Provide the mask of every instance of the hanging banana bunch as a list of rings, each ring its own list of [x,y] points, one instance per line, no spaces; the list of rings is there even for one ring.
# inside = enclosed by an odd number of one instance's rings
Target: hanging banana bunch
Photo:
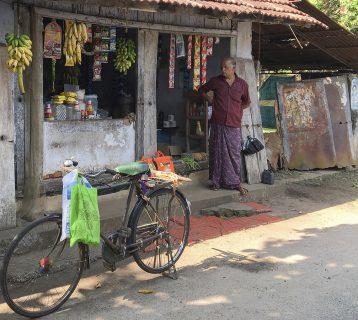
[[[116,55],[114,63],[115,68],[120,72],[126,74],[127,74],[128,69],[135,63],[136,59],[136,50],[134,41],[131,39],[127,39],[122,37],[118,39],[116,49]]]
[[[77,64],[81,66],[82,60],[82,54],[81,56],[83,45],[88,41],[87,28],[86,23],[77,23],[74,21],[65,20],[65,38],[63,52],[66,58],[66,66],[73,66]]]
[[[23,81],[23,72],[26,67],[30,66],[32,59],[32,50],[31,52],[32,42],[27,34],[25,34],[16,36],[12,33],[6,33],[5,38],[7,45],[7,49],[9,57],[7,61],[7,66],[10,71],[18,74],[18,82],[21,95],[25,93]]]

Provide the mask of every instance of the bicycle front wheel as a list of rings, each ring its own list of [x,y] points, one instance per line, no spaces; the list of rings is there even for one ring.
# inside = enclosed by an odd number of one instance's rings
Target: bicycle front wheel
[[[183,252],[188,240],[190,224],[190,211],[186,200],[181,193],[168,188],[164,188],[156,191],[149,195],[149,203],[142,202],[134,213],[134,218],[130,226],[132,230],[131,239],[131,243],[144,243],[138,250],[133,253],[133,257],[140,268],[149,273],[161,273],[169,269],[180,257]],[[162,235],[151,242],[147,242],[146,239],[154,237],[159,234]]]
[[[84,245],[80,243],[77,247],[70,248],[68,240],[60,241],[62,226],[62,220],[60,216],[47,216],[33,222],[23,229],[13,240],[4,258],[1,274],[1,289],[5,300],[10,307],[17,313],[27,317],[42,317],[55,311],[68,299],[75,289],[81,277],[84,268],[85,254]]]

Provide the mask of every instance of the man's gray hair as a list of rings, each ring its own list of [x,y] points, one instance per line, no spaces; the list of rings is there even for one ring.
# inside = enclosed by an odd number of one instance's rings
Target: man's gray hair
[[[236,60],[233,58],[231,57],[227,57],[223,59],[222,62],[223,63],[227,61],[228,61],[233,65],[231,66],[236,67]]]

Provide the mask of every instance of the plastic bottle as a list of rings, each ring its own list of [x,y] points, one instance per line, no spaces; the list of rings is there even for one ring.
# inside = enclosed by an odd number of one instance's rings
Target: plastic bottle
[[[73,112],[74,114],[74,120],[80,120],[81,118],[81,111],[80,106],[77,100],[76,103],[75,103]]]
[[[196,135],[200,135],[199,136],[203,135],[202,128],[201,130],[201,125],[200,121],[197,121],[196,128]]]
[[[86,104],[86,112],[87,118],[93,115],[93,108],[92,101],[90,100],[88,100]]]
[[[52,107],[50,103],[48,103],[45,110],[45,115],[44,115],[46,120],[49,121],[53,121],[54,119],[52,111]]]

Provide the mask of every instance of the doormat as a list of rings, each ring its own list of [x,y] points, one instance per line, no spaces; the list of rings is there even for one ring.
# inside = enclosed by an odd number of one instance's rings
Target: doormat
[[[240,217],[248,217],[263,213],[271,212],[272,210],[271,208],[255,202],[231,202],[233,203],[228,203],[214,207],[203,209],[201,211],[201,215],[208,216],[214,216],[223,218]]]
[[[189,245],[202,241],[214,238],[234,232],[258,226],[276,222],[283,221],[284,219],[277,217],[271,215],[266,213],[260,213],[250,216],[237,217],[229,218],[221,218],[214,216],[204,216],[200,217],[194,216],[191,217],[190,222]]]

